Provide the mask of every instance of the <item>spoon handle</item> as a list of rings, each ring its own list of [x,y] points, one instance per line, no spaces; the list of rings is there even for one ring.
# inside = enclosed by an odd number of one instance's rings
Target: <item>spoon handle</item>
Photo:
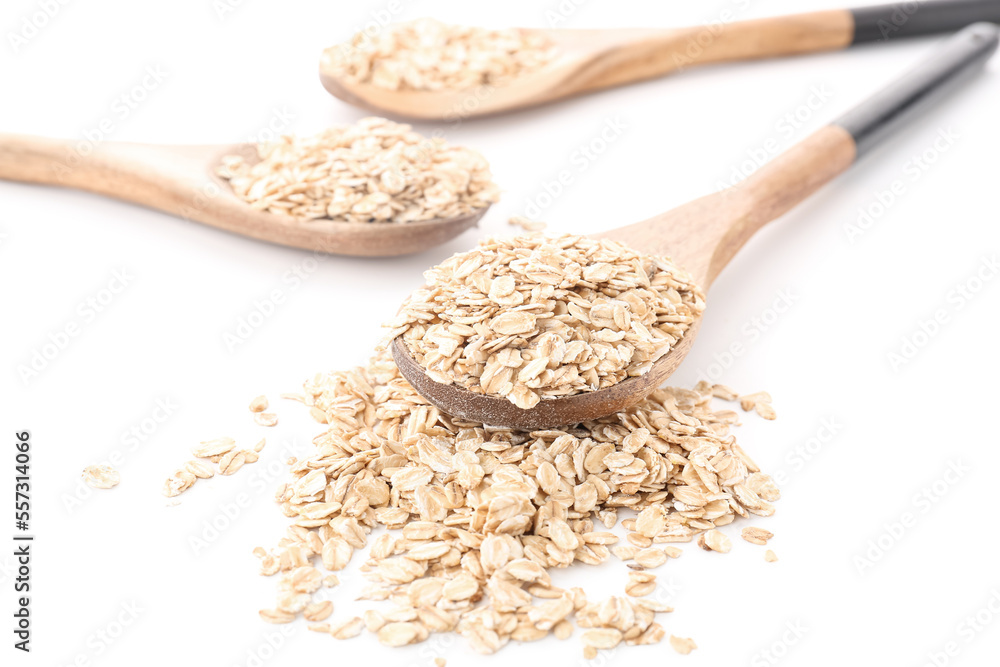
[[[53,185],[87,191],[165,211],[184,218],[197,219],[196,201],[201,191],[212,185],[206,173],[206,155],[211,147],[189,146],[169,146],[112,142],[75,141],[33,136],[0,133],[0,179],[36,184]]]
[[[966,28],[950,39],[930,57],[899,79],[839,118],[834,124],[848,131],[855,142],[858,154],[865,153],[922,108],[945,96],[954,87],[985,64],[997,49],[1000,30],[995,24],[977,23]]]
[[[181,149],[148,145],[111,142],[95,142],[84,139],[76,141],[26,135],[0,134],[0,179],[75,188],[147,204],[136,190],[139,185],[153,186],[169,179],[169,167]]]
[[[937,100],[984,65],[997,48],[1000,37],[1000,28],[990,23],[977,23],[964,29],[949,39],[926,60],[878,93],[760,169],[739,187],[738,201],[742,200],[744,216],[730,228],[728,236],[720,246],[710,279],[715,276],[750,236],[765,223],[780,216],[846,169],[877,143],[926,106]]]
[[[95,146],[91,142],[82,141],[75,146],[69,141],[23,135],[0,134],[0,179],[31,183],[61,185],[72,187],[83,187],[88,180],[93,180],[98,167],[93,153]]]
[[[573,92],[591,91],[657,77],[702,65],[753,60],[843,49],[860,44],[894,41],[898,39],[940,33],[949,33],[980,21],[1000,22],[1000,0],[931,0],[849,9],[834,9],[732,22],[732,11],[727,10],[715,24],[670,30],[643,29],[611,31],[589,31],[586,42],[608,40],[609,49],[573,79]]]
[[[680,207],[647,221],[608,232],[609,236],[656,254],[670,255],[689,270],[698,282],[706,289],[750,237],[766,223],[781,216],[848,168],[863,154],[923,107],[940,98],[957,84],[982,67],[996,49],[1000,38],[1000,27],[987,23],[978,23],[966,28],[946,41],[942,47],[911,71],[834,122],[811,135],[762,167],[741,183]]]

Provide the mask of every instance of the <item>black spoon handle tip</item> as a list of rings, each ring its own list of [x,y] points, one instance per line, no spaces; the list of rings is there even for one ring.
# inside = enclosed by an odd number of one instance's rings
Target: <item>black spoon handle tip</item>
[[[854,21],[854,32],[852,44],[886,41],[899,38],[952,32],[981,21],[1000,23],[1000,0],[939,0],[920,2],[912,1],[850,9]]]
[[[995,51],[1000,41],[1000,27],[989,23],[977,23],[967,27],[949,39],[927,59],[902,77],[844,115],[833,123],[849,132],[856,142],[858,156],[866,152],[905,121],[909,116],[947,94],[951,89],[984,65]]]

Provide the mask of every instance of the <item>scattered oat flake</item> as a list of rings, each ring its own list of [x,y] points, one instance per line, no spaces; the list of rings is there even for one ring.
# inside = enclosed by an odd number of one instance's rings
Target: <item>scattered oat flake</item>
[[[304,618],[309,621],[322,621],[328,618],[333,613],[333,605],[332,601],[323,601],[308,604],[303,611]]]
[[[261,613],[269,622],[290,622],[299,614],[318,631],[344,640],[367,630],[389,647],[425,642],[432,633],[459,633],[477,653],[494,653],[510,643],[571,636],[577,624],[587,655],[622,645],[654,645],[668,636],[656,617],[673,609],[655,598],[655,568],[681,552],[669,543],[695,541],[722,549],[724,536],[715,528],[752,516],[770,516],[779,493],[772,480],[755,466],[733,440],[731,415],[712,410],[713,385],[659,389],[625,413],[565,428],[528,432],[486,426],[450,417],[429,404],[402,379],[388,351],[382,349],[365,368],[316,375],[304,385],[305,405],[324,416],[312,453],[289,460],[290,475],[277,486],[275,497],[290,526],[274,550],[255,550],[262,574],[277,577],[277,608]],[[552,583],[552,570],[607,561],[614,554],[630,558],[625,593],[591,602],[582,588],[563,588]],[[312,597],[355,559],[368,583],[357,599],[392,603],[345,620],[331,620],[334,607]],[[232,447],[211,457],[221,466],[249,452]],[[622,543],[604,527],[617,525],[619,510],[629,541]],[[517,290],[506,282],[482,287],[500,298]],[[489,327],[493,316],[466,324],[455,322],[452,331]],[[197,477],[185,470],[174,474],[179,484],[191,484]],[[519,361],[514,348],[498,360],[502,365]],[[519,328],[524,322],[506,322],[501,327]]]
[[[214,440],[204,441],[192,449],[193,455],[198,458],[210,458],[216,456],[220,456],[232,450],[235,446],[235,440],[228,438],[219,438]]]
[[[265,395],[260,395],[252,400],[249,405],[250,411],[256,413],[263,412],[267,409],[269,404],[267,399]]]
[[[291,622],[295,619],[295,614],[290,612],[284,611],[280,609],[268,609],[259,611],[260,618],[268,623],[279,624],[283,624]]]
[[[767,562],[775,562],[779,559],[773,550],[766,550],[764,557]]]
[[[698,543],[703,549],[723,553],[727,553],[731,550],[732,544],[728,537],[718,530],[712,529],[700,535]]]
[[[674,635],[670,635],[669,640],[670,645],[676,652],[686,656],[698,647],[693,639],[689,638],[682,638]]]
[[[547,225],[546,223],[539,221],[535,221],[522,216],[513,216],[508,219],[508,224],[519,227],[529,232],[540,232],[546,229]]]
[[[754,527],[746,527],[741,530],[741,535],[744,540],[751,543],[759,545],[766,545],[769,539],[773,538],[773,533],[765,529]]]
[[[581,638],[585,646],[589,646],[598,649],[611,649],[618,645],[622,639],[622,632],[614,628],[602,628],[584,631]]]
[[[231,475],[238,471],[246,462],[246,454],[241,450],[233,450],[223,455],[219,463],[219,474],[226,476]]]
[[[359,635],[364,627],[361,617],[353,617],[337,623],[330,623],[330,634],[337,639],[347,639],[355,637]]]
[[[655,575],[650,573],[633,571],[629,573],[629,580],[625,588],[626,594],[632,597],[642,597],[648,595],[656,589]]]
[[[92,465],[84,468],[82,476],[86,484],[91,487],[97,489],[108,489],[112,488],[120,483],[120,473],[112,467],[108,465]]]
[[[200,479],[207,479],[213,477],[215,473],[214,469],[209,465],[202,461],[196,460],[192,460],[184,463],[184,470],[189,473]]]
[[[275,426],[278,422],[277,414],[272,413],[258,412],[254,414],[254,419],[257,424],[262,426],[269,427]]]
[[[643,568],[653,569],[662,566],[667,560],[667,554],[661,549],[651,547],[641,550],[635,554],[634,559],[635,563]]]

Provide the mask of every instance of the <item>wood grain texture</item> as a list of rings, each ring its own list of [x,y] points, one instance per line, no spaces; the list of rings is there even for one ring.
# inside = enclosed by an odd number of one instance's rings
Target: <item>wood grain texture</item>
[[[855,158],[855,144],[849,133],[837,126],[827,126],[775,159],[739,185],[699,199],[648,220],[594,236],[613,239],[648,254],[669,256],[692,273],[697,283],[707,290],[724,267],[758,229],[786,212],[850,166]],[[400,371],[418,392],[447,413],[483,423],[532,430],[577,423],[627,409],[638,402],[668,379],[690,351],[701,325],[699,316],[670,352],[658,360],[647,373],[599,391],[543,400],[529,410],[518,408],[504,398],[476,394],[458,386],[440,384],[428,378],[400,339],[393,341],[392,352]]]
[[[559,55],[544,68],[502,86],[460,91],[394,91],[340,79],[330,61],[341,45],[324,50],[320,63],[320,80],[330,93],[355,106],[403,117],[455,121],[469,117],[488,115],[534,106],[598,90],[663,76],[694,66],[723,62],[749,60],[844,48],[851,44],[853,33],[853,17],[849,10],[832,10],[716,25],[666,30],[658,29],[542,30],[558,47]]]
[[[256,152],[250,144],[223,146],[168,146],[104,142],[85,155],[74,149],[70,142],[39,137],[0,134],[0,178],[28,183],[63,186],[88,191],[167,212],[172,215],[264,241],[332,254],[359,256],[394,256],[422,251],[445,242],[477,224],[487,208],[461,218],[401,224],[354,224],[323,220],[309,221],[255,210],[236,196],[225,181],[213,173],[223,155],[239,154],[251,161],[256,159]]]
[[[856,155],[855,143],[850,133],[832,124],[821,129],[762,167],[739,184],[693,201],[645,221],[594,235],[616,240],[647,253],[668,256],[692,273],[697,283],[707,290],[721,271],[752,235],[768,222],[782,215],[850,166]]]
[[[853,18],[847,10],[824,11],[730,23],[722,25],[696,27],[638,35],[627,41],[612,42],[582,65],[564,83],[564,90],[554,92],[560,97],[658,77],[692,67],[716,63],[751,60],[846,48],[851,43],[853,32]]]

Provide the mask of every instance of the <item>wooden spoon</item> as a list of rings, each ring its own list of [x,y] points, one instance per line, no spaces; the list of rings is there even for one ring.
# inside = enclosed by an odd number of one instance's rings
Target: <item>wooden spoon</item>
[[[250,162],[258,161],[256,150],[250,143],[225,146],[175,146],[120,143],[84,144],[38,137],[0,134],[0,178],[23,182],[64,186],[89,191],[132,202],[242,235],[283,245],[341,255],[366,256],[393,256],[417,252],[442,244],[475,225],[489,207],[483,207],[468,215],[454,218],[405,223],[346,223],[327,219],[309,220],[265,212],[253,208],[236,195],[225,180],[215,175],[215,169],[225,155],[240,155]]]
[[[765,58],[840,49],[854,45],[913,36],[951,32],[978,21],[1000,22],[1000,0],[940,0],[924,2],[824,11],[707,26],[673,29],[541,30],[558,47],[558,57],[541,69],[498,87],[485,86],[472,90],[439,91],[391,90],[342,78],[331,63],[338,50],[350,47],[340,45],[324,50],[320,65],[320,81],[329,92],[350,104],[403,117],[454,121],[529,107],[602,89],[667,75],[694,65]]]
[[[785,213],[847,168],[913,112],[948,89],[965,75],[981,67],[997,47],[1000,28],[983,22],[967,28],[946,42],[933,56],[880,93],[788,150],[738,185],[694,201],[646,221],[596,235],[621,242],[649,254],[669,256],[692,273],[697,283],[707,290],[723,268],[754,233],[766,223]],[[700,325],[699,317],[670,352],[658,360],[645,375],[629,378],[606,389],[540,401],[534,408],[520,409],[504,398],[477,394],[453,384],[447,385],[430,380],[399,337],[392,342],[392,354],[402,374],[419,393],[448,414],[492,425],[532,430],[583,422],[627,409],[658,387],[674,372],[691,348]]]

